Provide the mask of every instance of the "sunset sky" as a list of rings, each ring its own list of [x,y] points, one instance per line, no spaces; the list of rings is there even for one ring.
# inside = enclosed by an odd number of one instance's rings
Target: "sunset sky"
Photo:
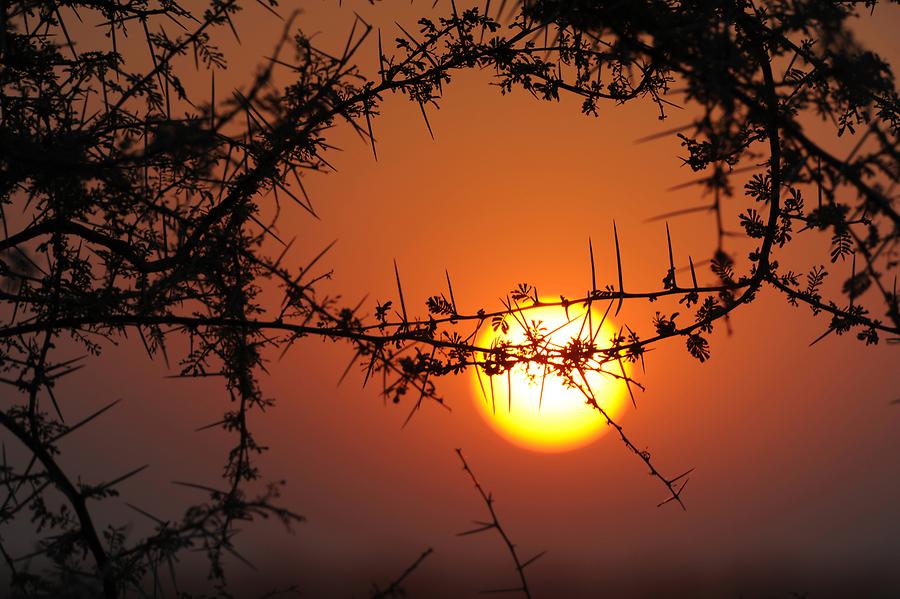
[[[668,474],[693,469],[683,512],[675,503],[656,508],[666,497],[664,489],[612,433],[573,452],[533,452],[509,443],[483,422],[468,374],[440,379],[437,388],[452,412],[427,402],[403,429],[412,402],[384,403],[377,382],[364,388],[360,367],[337,384],[353,353],[348,345],[307,338],[279,360],[273,351],[261,386],[277,405],[251,418],[260,442],[270,449],[259,459],[264,477],[288,481],[281,501],[309,519],[289,534],[272,521],[247,527],[237,545],[256,571],[235,560],[230,579],[253,592],[296,583],[306,596],[364,597],[374,583],[386,586],[428,547],[435,549],[404,585],[411,597],[463,597],[516,584],[511,558],[495,533],[456,536],[489,516],[453,450],[460,447],[483,486],[494,494],[498,516],[524,557],[547,551],[527,572],[536,597],[654,596],[789,597],[792,592],[810,592],[810,597],[883,596],[900,591],[900,434],[898,345],[865,346],[849,334],[809,345],[828,325],[765,288],[755,302],[740,309],[710,337],[712,358],[702,365],[685,351],[683,337],[655,345],[638,380],[646,387],[619,420],[631,438]],[[459,311],[494,310],[513,286],[528,281],[547,297],[583,295],[590,287],[589,238],[593,244],[600,287],[616,279],[613,220],[621,243],[625,288],[657,290],[668,266],[664,221],[647,221],[658,214],[709,202],[695,187],[666,191],[697,177],[679,159],[685,152],[674,134],[641,144],[637,140],[688,122],[692,108],[673,109],[662,123],[652,103],[602,104],[598,118],[581,116],[578,101],[540,102],[519,91],[503,97],[486,72],[455,73],[436,109],[428,109],[433,141],[414,102],[387,95],[373,124],[379,156],[345,124],[332,130],[326,157],[338,172],[309,175],[304,182],[320,219],[289,206],[277,227],[281,237],[296,238],[287,259],[303,265],[334,240],[338,241],[316,268],[334,273],[321,290],[341,295],[351,307],[368,293],[363,311],[371,318],[377,301],[396,300],[395,259],[409,310],[424,318],[426,297],[446,291],[445,270],[450,273]],[[69,378],[63,387],[78,398],[71,409],[85,415],[118,397],[124,400],[99,426],[84,432],[64,461],[101,477],[149,463],[150,469],[121,487],[124,501],[153,500],[152,513],[174,520],[196,491],[170,484],[175,480],[217,485],[230,440],[221,431],[193,431],[219,418],[228,400],[218,381],[172,380],[163,360],[149,362],[138,339],[108,349],[103,360]],[[339,53],[357,13],[381,30],[386,49],[397,34],[395,21],[412,31],[419,16],[449,12],[449,1],[384,2],[307,0],[296,23],[323,49]],[[282,23],[259,7],[249,5],[236,21],[242,45],[226,40],[231,63],[219,86],[238,86],[270,52]],[[716,243],[712,212],[668,219],[677,267],[710,259]],[[900,6],[881,5],[855,27],[861,42],[900,65]],[[614,321],[649,336],[654,312],[678,310],[676,298],[669,302],[628,301]],[[777,256],[802,271],[827,259],[830,237],[809,235]],[[808,131],[831,148],[851,148],[855,140],[830,140],[831,128],[809,120]],[[374,77],[377,63],[375,34],[359,50],[361,71]],[[737,230],[743,198],[735,196],[725,208],[726,229]],[[747,269],[748,244],[726,237],[740,272]],[[848,264],[830,283],[833,294],[851,271]],[[714,281],[707,265],[697,269],[700,283]],[[122,506],[109,512],[110,519],[129,513]],[[187,82],[205,90],[208,80]],[[206,577],[198,561],[197,584]]]

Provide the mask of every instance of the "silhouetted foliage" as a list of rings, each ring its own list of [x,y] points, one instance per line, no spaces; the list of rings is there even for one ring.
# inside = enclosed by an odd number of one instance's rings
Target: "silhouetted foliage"
[[[0,331],[0,381],[12,390],[0,414],[0,427],[31,456],[19,464],[3,461],[0,526],[31,520],[36,551],[13,556],[0,544],[16,592],[26,597],[165,595],[155,583],[185,550],[205,551],[215,593],[228,595],[223,556],[237,553],[233,541],[236,522],[274,516],[290,526],[302,517],[278,505],[278,486],[262,482],[255,458],[263,450],[248,424],[248,413],[273,405],[260,386],[263,356],[311,336],[347,341],[368,380],[381,380],[383,395],[415,414],[426,400],[443,404],[435,379],[474,368],[489,376],[504,375],[518,364],[538,364],[561,376],[607,418],[624,443],[668,490],[664,502],[681,502],[687,475],[665,476],[593,399],[583,373],[594,370],[642,389],[621,364],[643,362],[648,346],[683,336],[689,353],[702,363],[713,356],[708,338],[720,321],[768,287],[828,318],[826,334],[854,332],[867,345],[900,331],[895,273],[900,225],[892,194],[897,177],[898,94],[888,64],[853,40],[847,18],[876,4],[809,0],[759,2],[534,0],[513,8],[509,19],[490,16],[485,5],[458,10],[452,2],[445,19],[421,19],[415,31],[400,30],[392,45],[378,40],[380,70],[369,80],[353,64],[373,29],[358,17],[343,52],[334,56],[315,47],[288,16],[270,59],[244,87],[223,98],[214,75],[228,64],[215,39],[233,32],[237,0],[212,0],[200,11],[168,1],[12,0],[2,3],[0,127],[0,205],[4,230],[0,258],[5,323]],[[398,92],[418,104],[429,131],[428,112],[458,69],[489,69],[503,94],[521,88],[542,101],[577,95],[585,115],[596,115],[601,102],[651,101],[665,120],[676,100],[697,108],[695,120],[672,131],[682,140],[683,162],[702,177],[690,183],[712,196],[712,203],[662,216],[714,211],[719,242],[709,265],[717,283],[703,286],[689,257],[690,283],[678,275],[671,240],[661,290],[626,291],[616,228],[617,280],[599,283],[590,244],[591,289],[549,303],[527,282],[514,288],[499,309],[460,310],[449,286],[426,299],[427,316],[417,317],[396,271],[397,297],[375,306],[373,319],[316,288],[330,273],[318,266],[328,248],[303,265],[291,265],[276,223],[285,203],[316,214],[302,184],[307,173],[331,169],[324,157],[329,131],[340,124],[353,128],[377,150],[372,127],[383,95]],[[151,359],[163,358],[180,377],[219,377],[229,400],[223,415],[211,424],[234,435],[221,486],[194,485],[199,499],[177,523],[154,517],[151,506],[133,505],[156,529],[143,539],[129,538],[121,525],[99,526],[91,511],[141,468],[100,483],[86,483],[61,468],[59,441],[104,414],[113,404],[75,424],[65,418],[65,398],[54,393],[59,379],[101,358],[105,345],[130,333],[140,339]],[[579,337],[563,345],[549,343],[545,328],[528,326],[528,343],[478,347],[474,339],[483,326],[504,332],[536,306],[598,305],[617,315],[625,300],[679,299],[679,312],[656,311],[644,327],[627,323],[613,339],[598,338],[601,323],[589,322]],[[779,265],[779,252],[798,236],[819,233],[831,239],[830,255],[796,273]],[[832,124],[835,136],[858,135],[855,151],[838,158],[805,134],[799,119],[812,114]],[[728,250],[721,207],[724,200],[746,203],[737,223],[752,246],[744,268]],[[117,47],[124,36],[144,38],[149,52],[148,67]],[[844,298],[827,298],[822,284],[830,273],[844,278]],[[105,30],[104,46],[84,48],[85,27]],[[732,179],[747,170],[757,170],[737,198]],[[170,337],[189,341],[185,355],[169,355]],[[393,595],[428,551],[412,567],[378,596]],[[278,284],[282,297],[265,298],[262,282]],[[523,591],[528,592],[523,563],[512,551]],[[473,477],[494,518],[490,526],[501,531],[490,501]],[[202,80],[209,95],[201,98],[190,83]],[[858,302],[869,291],[876,313]]]

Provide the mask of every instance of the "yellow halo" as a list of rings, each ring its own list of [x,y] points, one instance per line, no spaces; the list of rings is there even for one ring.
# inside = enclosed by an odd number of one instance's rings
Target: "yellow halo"
[[[560,452],[582,447],[596,440],[609,429],[606,418],[587,402],[585,391],[592,394],[598,405],[615,421],[624,412],[627,390],[626,383],[614,374],[621,376],[623,367],[628,371],[624,360],[608,362],[600,367],[603,372],[596,372],[597,362],[591,359],[584,374],[590,389],[577,371],[573,374],[584,391],[567,385],[565,379],[548,366],[540,364],[519,364],[508,371],[489,378],[479,366],[472,375],[473,395],[483,417],[497,433],[515,445],[532,450],[548,452]],[[506,317],[507,332],[500,326],[495,330],[490,322],[486,322],[475,343],[482,348],[495,347],[505,342],[515,346],[531,343],[527,328],[544,327],[543,335],[549,350],[561,351],[575,339],[588,342],[593,338],[597,347],[604,348],[617,333],[609,319],[592,307],[589,315],[585,305],[568,306],[568,317],[564,307],[544,306],[527,309]],[[478,361],[490,360],[489,354],[477,353]]]

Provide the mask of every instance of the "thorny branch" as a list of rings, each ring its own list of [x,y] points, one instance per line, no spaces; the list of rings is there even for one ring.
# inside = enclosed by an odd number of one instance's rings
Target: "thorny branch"
[[[429,547],[411,564],[406,569],[398,578],[392,581],[383,591],[376,586],[371,595],[371,599],[383,599],[396,596],[403,596],[404,594],[402,583],[420,566],[423,561],[433,553],[433,549]]]
[[[462,536],[495,530],[503,541],[514,563],[520,586],[516,587],[490,590],[485,592],[491,593],[520,592],[530,599],[532,596],[524,570],[547,552],[541,552],[524,561],[521,560],[514,544],[501,524],[495,510],[493,496],[482,487],[466,460],[461,449],[457,448],[456,452],[462,464],[462,468],[468,475],[489,512],[490,522],[474,521],[479,527],[459,534]]]
[[[398,404],[408,398],[411,418],[427,399],[449,408],[436,390],[439,378],[472,370],[494,378],[524,365],[554,372],[585,397],[668,491],[667,501],[680,503],[689,472],[671,478],[604,412],[585,376],[593,372],[644,389],[623,364],[642,364],[650,346],[678,337],[701,363],[711,357],[708,337],[718,323],[769,288],[829,319],[825,335],[852,332],[867,345],[900,336],[896,275],[900,222],[892,194],[898,178],[898,97],[889,65],[854,41],[846,23],[858,8],[844,2],[627,3],[550,0],[520,3],[506,24],[489,15],[488,4],[457,10],[442,19],[422,19],[413,31],[401,27],[390,51],[378,31],[378,76],[367,79],[354,64],[374,29],[358,16],[342,51],[334,55],[315,47],[288,16],[270,58],[247,86],[222,96],[214,74],[228,66],[216,36],[237,34],[237,0],[211,0],[202,13],[173,3],[13,0],[0,4],[0,221],[0,296],[5,324],[0,329],[0,381],[10,392],[0,425],[30,453],[23,465],[3,461],[1,527],[29,512],[42,536],[37,553],[16,557],[0,542],[16,590],[25,596],[53,595],[59,586],[28,571],[28,561],[40,557],[52,564],[61,582],[73,579],[112,598],[134,591],[161,597],[160,572],[188,548],[206,551],[214,584],[225,590],[224,553],[243,559],[232,544],[236,521],[272,515],[288,525],[302,518],[277,505],[277,484],[248,495],[260,478],[255,458],[264,449],[254,437],[248,414],[271,406],[258,381],[266,356],[311,336],[349,342],[366,381],[380,378],[383,396]],[[708,263],[716,282],[703,285],[689,256],[690,284],[679,282],[671,235],[666,225],[667,265],[658,291],[626,291],[617,228],[612,229],[617,261],[612,284],[599,283],[590,240],[591,285],[587,291],[551,300],[525,282],[509,292],[498,311],[459,309],[451,285],[426,300],[427,316],[418,316],[395,265],[398,302],[377,303],[370,319],[362,302],[347,307],[339,297],[321,294],[318,283],[333,274],[317,266],[329,248],[302,265],[290,266],[291,240],[283,241],[278,218],[290,205],[316,216],[302,181],[311,173],[330,170],[328,132],[342,122],[378,151],[372,127],[385,94],[401,93],[419,106],[425,124],[454,72],[468,68],[490,72],[502,94],[521,88],[540,100],[557,101],[564,93],[579,98],[585,115],[598,115],[599,104],[650,100],[665,120],[678,94],[701,114],[661,135],[678,134],[697,187],[714,195],[712,204],[670,212],[667,219],[709,209],[716,215],[716,249]],[[186,338],[191,348],[173,367],[181,377],[221,377],[229,400],[227,412],[209,426],[233,433],[235,443],[225,459],[225,489],[191,483],[206,496],[174,524],[132,505],[157,528],[151,535],[129,543],[121,526],[99,529],[86,503],[116,496],[115,486],[141,469],[98,485],[76,484],[58,465],[56,441],[82,428],[112,405],[70,426],[58,383],[128,333],[136,334],[150,356],[169,360],[168,339]],[[649,334],[632,322],[607,340],[590,321],[569,344],[550,343],[545,331],[529,325],[528,311],[549,306],[620,309],[625,301],[678,302],[676,311],[656,311]],[[832,269],[849,265],[849,276],[837,291],[848,300],[830,299],[826,268],[818,263],[787,270],[790,243],[800,234],[828,235]],[[841,136],[865,129],[849,156],[841,158],[802,128],[803,114],[818,115]],[[478,346],[480,330],[504,331],[510,322],[524,324],[526,342]],[[734,181],[744,173],[746,207],[739,217],[740,232],[727,230],[726,202],[735,200]],[[127,35],[146,42],[148,68],[118,46]],[[494,516],[492,502],[472,476],[514,558],[525,594],[524,567]],[[82,31],[89,26],[105,30],[108,47],[90,48]],[[209,73],[209,97],[200,100],[197,82]],[[749,268],[741,274],[734,253],[746,249]],[[388,590],[393,589],[427,556],[427,552]]]

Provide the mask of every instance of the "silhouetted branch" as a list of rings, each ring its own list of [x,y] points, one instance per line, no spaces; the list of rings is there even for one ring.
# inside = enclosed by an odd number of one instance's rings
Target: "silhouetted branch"
[[[92,517],[86,506],[85,495],[72,483],[59,466],[42,439],[34,436],[38,431],[27,431],[14,415],[0,411],[0,424],[16,437],[41,464],[47,473],[49,478],[70,504],[78,519],[79,525],[78,533],[83,540],[85,546],[93,556],[99,573],[103,581],[103,593],[108,598],[119,596],[114,574],[109,568],[109,556],[101,541]]]
[[[21,466],[4,461],[0,486],[7,490],[0,525],[8,525],[31,509],[41,557],[53,554],[62,575],[76,573],[91,593],[98,581],[108,597],[131,592],[189,548],[205,550],[213,579],[224,585],[223,554],[245,561],[232,544],[236,521],[274,515],[287,525],[300,517],[274,503],[277,487],[249,500],[246,487],[261,480],[256,458],[264,449],[251,428],[251,413],[271,407],[259,381],[267,355],[310,337],[347,341],[354,355],[345,375],[356,366],[394,403],[409,402],[407,423],[427,400],[450,410],[437,391],[440,378],[465,371],[510,379],[517,366],[555,373],[586,397],[669,492],[666,501],[681,504],[688,473],[668,478],[604,411],[587,382],[591,372],[624,383],[634,404],[642,385],[627,369],[657,344],[678,338],[700,363],[711,358],[708,334],[766,287],[828,319],[825,335],[853,333],[867,345],[900,338],[896,269],[900,252],[900,222],[893,195],[898,175],[898,99],[889,65],[853,41],[847,23],[858,7],[838,2],[672,4],[636,3],[627,10],[605,2],[550,0],[500,4],[505,27],[485,8],[450,5],[444,18],[421,20],[386,49],[377,33],[378,75],[370,80],[353,63],[374,29],[358,15],[339,53],[325,52],[295,27],[294,13],[281,20],[270,0],[258,2],[281,21],[282,32],[258,73],[237,91],[221,94],[215,72],[228,66],[216,36],[237,36],[238,0],[210,0],[205,9],[94,0],[41,3],[11,0],[0,9],[0,221],[0,300],[8,307],[0,334],[0,381],[12,395],[0,424],[32,453]],[[320,283],[334,274],[321,264],[330,247],[293,265],[292,242],[278,227],[284,203],[317,217],[302,180],[309,174],[333,169],[327,157],[331,129],[347,125],[378,153],[374,130],[384,96],[401,93],[418,107],[426,124],[454,71],[488,69],[503,94],[519,88],[541,101],[576,96],[585,115],[597,115],[600,104],[647,100],[667,119],[673,92],[698,111],[690,124],[666,131],[677,135],[693,180],[671,189],[693,187],[713,197],[702,205],[666,211],[660,218],[710,210],[715,216],[716,244],[712,259],[676,265],[677,231],[665,228],[666,255],[659,290],[626,291],[617,223],[608,242],[616,251],[615,274],[604,282],[589,238],[591,290],[551,301],[523,282],[501,299],[501,309],[459,306],[447,272],[447,289],[428,297],[421,315],[394,265],[397,302],[349,304],[322,292]],[[149,357],[160,355],[176,377],[215,377],[222,382],[228,407],[213,423],[233,436],[225,461],[223,489],[200,485],[205,497],[178,523],[166,523],[143,507],[134,508],[157,527],[154,534],[128,547],[121,532],[94,530],[84,499],[105,499],[128,474],[102,485],[75,485],[57,464],[55,442],[93,422],[114,403],[69,426],[62,379],[90,362],[56,355],[73,344],[88,358],[135,331]],[[826,267],[813,262],[805,273],[786,269],[787,248],[802,233],[830,236],[830,269],[846,271],[841,300],[827,298]],[[589,318],[594,301],[618,315],[625,302],[676,302],[675,310],[660,307],[649,319],[650,330],[624,321],[612,339],[604,339]],[[528,325],[530,310],[587,308],[580,336],[561,344]],[[807,115],[821,116],[840,135],[866,129],[844,159],[800,126]],[[525,342],[479,346],[478,333],[488,326],[503,330],[512,321],[525,330]],[[0,548],[22,594],[52,586],[15,569],[18,558]],[[200,73],[209,73],[209,98],[197,99],[181,82]],[[733,237],[749,245],[749,266],[742,271],[729,253]],[[496,520],[490,498],[472,477],[498,528],[512,553],[525,592],[524,567]],[[70,14],[107,35],[95,44],[70,26]],[[42,497],[57,487],[76,516],[48,508]],[[724,201],[746,203],[732,232]],[[169,339],[183,339],[190,348],[170,362]],[[118,46],[125,35],[141,40],[139,56]],[[700,285],[696,268],[707,263],[716,280]],[[735,175],[748,173],[742,196],[734,192]],[[690,285],[676,276],[689,269]]]
[[[543,555],[544,551],[522,562],[514,545],[501,524],[494,508],[494,500],[492,495],[484,490],[466,461],[461,449],[457,448],[456,452],[462,464],[463,469],[469,476],[476,490],[484,502],[492,519],[488,522],[474,522],[480,526],[472,530],[460,533],[461,536],[483,532],[490,530],[497,530],[513,560],[520,583],[519,587],[486,591],[490,593],[505,592],[521,592],[528,598],[532,597],[525,573],[525,569]]]
[[[429,547],[396,579],[392,582],[383,591],[376,586],[373,590],[372,594],[370,595],[372,599],[384,599],[389,597],[402,596],[404,593],[401,585],[407,577],[413,573],[421,564],[425,559],[433,553],[433,549]]]

